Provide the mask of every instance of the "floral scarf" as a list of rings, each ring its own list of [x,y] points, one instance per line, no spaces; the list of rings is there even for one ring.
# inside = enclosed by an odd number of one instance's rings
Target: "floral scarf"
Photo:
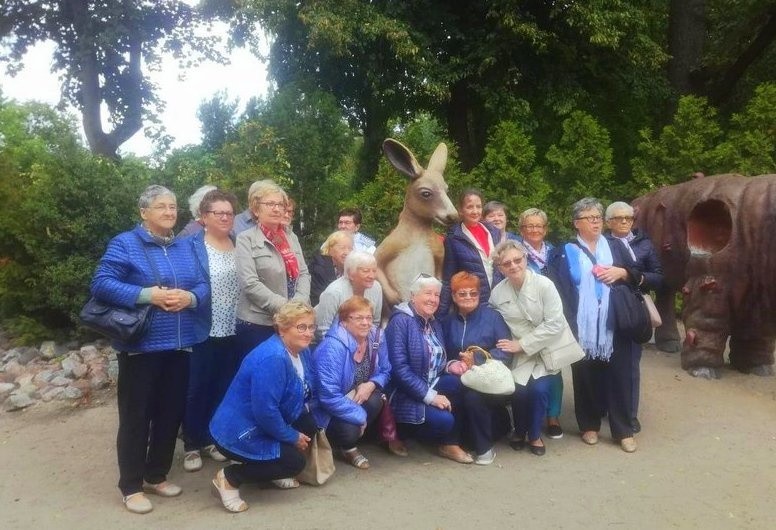
[[[274,231],[262,224],[259,225],[262,232],[268,240],[280,253],[285,265],[287,277],[290,282],[295,282],[299,275],[299,266],[298,261],[287,239],[285,231],[282,226]]]

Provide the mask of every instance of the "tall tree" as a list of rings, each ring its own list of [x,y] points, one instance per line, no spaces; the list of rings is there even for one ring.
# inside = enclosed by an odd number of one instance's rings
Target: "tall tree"
[[[184,2],[176,0],[43,0],[32,2],[25,0],[6,0],[0,4],[0,40],[0,61],[8,62],[8,71],[12,74],[22,68],[24,56],[31,46],[44,41],[53,41],[56,45],[52,70],[61,76],[63,98],[81,111],[84,130],[92,153],[115,157],[120,146],[141,129],[145,120],[153,120],[161,104],[154,92],[154,87],[142,70],[158,69],[163,54],[171,54],[190,65],[203,58],[218,59],[217,38],[203,35],[196,30],[206,24],[196,11]],[[108,108],[108,116],[103,116],[103,105]]]

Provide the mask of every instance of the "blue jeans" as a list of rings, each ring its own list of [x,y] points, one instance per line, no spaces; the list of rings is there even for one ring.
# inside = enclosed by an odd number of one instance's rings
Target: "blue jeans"
[[[545,376],[538,379],[531,378],[525,386],[517,384],[512,404],[515,423],[515,438],[520,439],[527,435],[530,442],[541,438],[542,427],[547,409],[551,383],[551,378]]]
[[[183,431],[184,449],[188,451],[197,450],[212,443],[209,433],[208,426],[213,414],[223,398],[239,366],[240,353],[237,346],[236,335],[226,337],[209,337],[205,342],[195,345],[189,359],[189,383],[186,402],[186,410],[183,421]]]
[[[430,405],[424,405],[425,422],[417,425],[402,423],[396,425],[401,438],[416,438],[420,440],[445,445],[456,445],[460,444],[461,425],[465,414],[463,395],[464,386],[460,383],[460,378],[449,374],[444,374],[440,378],[435,387],[438,393],[443,395],[449,399],[451,403],[452,412],[440,409]]]

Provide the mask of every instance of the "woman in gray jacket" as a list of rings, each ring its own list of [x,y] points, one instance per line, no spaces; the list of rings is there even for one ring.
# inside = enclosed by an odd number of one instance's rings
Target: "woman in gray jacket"
[[[283,222],[288,198],[284,190],[271,180],[254,182],[249,197],[249,208],[257,220],[256,226],[239,234],[236,243],[236,261],[240,295],[237,312],[237,334],[238,346],[244,356],[274,333],[273,316],[281,306],[291,299],[309,304],[310,277],[297,236],[293,232],[284,230]]]

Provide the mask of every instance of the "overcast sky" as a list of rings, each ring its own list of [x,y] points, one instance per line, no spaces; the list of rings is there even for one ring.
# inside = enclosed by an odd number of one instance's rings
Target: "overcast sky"
[[[158,86],[158,96],[167,104],[161,118],[168,132],[175,140],[174,147],[200,142],[200,130],[195,111],[201,102],[220,90],[226,90],[230,99],[239,98],[241,107],[252,97],[265,95],[268,87],[266,68],[264,64],[247,50],[241,49],[232,52],[229,65],[205,63],[196,68],[181,71],[173,59],[165,60],[161,71],[149,73],[150,77]],[[0,65],[0,86],[5,97],[22,102],[32,100],[55,104],[60,100],[60,84],[56,75],[51,70],[53,44],[41,44],[30,50],[24,60],[25,68],[16,76],[12,78],[5,73],[3,65]],[[140,155],[148,155],[153,149],[142,130],[122,146],[121,152],[130,152]],[[79,120],[81,114],[75,113]]]

